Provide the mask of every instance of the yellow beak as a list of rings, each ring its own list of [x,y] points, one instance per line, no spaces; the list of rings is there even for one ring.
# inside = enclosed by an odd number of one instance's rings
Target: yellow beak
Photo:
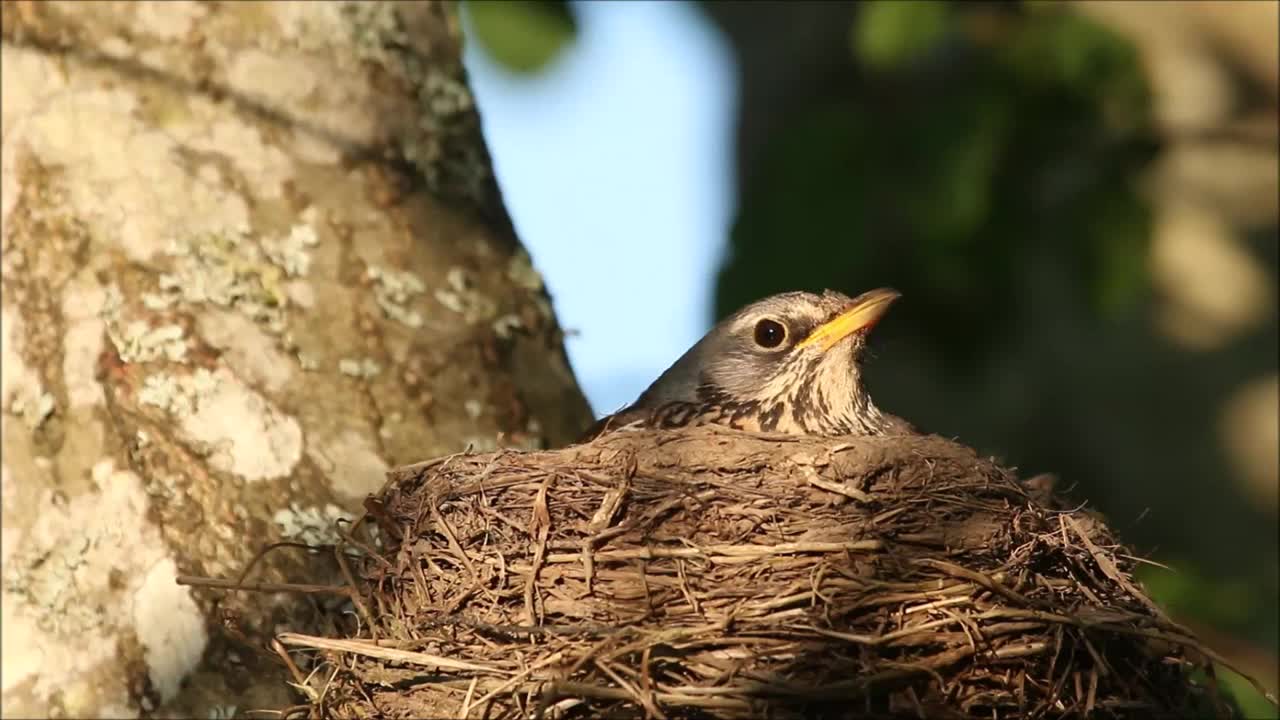
[[[819,326],[796,346],[801,347],[815,343],[825,352],[853,333],[872,327],[886,312],[890,304],[902,295],[892,288],[880,288],[864,293],[856,298],[849,307],[831,320]]]

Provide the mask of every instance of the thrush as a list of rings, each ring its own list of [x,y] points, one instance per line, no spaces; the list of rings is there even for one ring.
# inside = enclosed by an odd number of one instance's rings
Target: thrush
[[[630,405],[596,423],[584,436],[586,440],[620,428],[671,428],[702,424],[718,424],[749,431],[823,436],[909,434],[918,432],[907,421],[880,410],[871,400],[864,383],[861,363],[868,333],[900,294],[889,288],[878,288],[854,298],[829,290],[822,293],[792,292],[771,296],[747,306],[720,322],[671,366]]]

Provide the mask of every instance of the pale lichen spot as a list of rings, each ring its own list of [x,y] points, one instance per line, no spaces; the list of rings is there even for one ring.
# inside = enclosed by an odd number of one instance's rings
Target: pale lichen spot
[[[285,290],[291,304],[305,310],[314,307],[316,302],[316,294],[312,285],[304,281],[297,280],[286,283]]]
[[[132,57],[136,51],[135,45],[120,35],[111,35],[100,40],[97,47],[98,51],[104,55],[118,60]]]
[[[479,400],[472,399],[465,401],[464,408],[469,418],[473,420],[477,419],[483,414],[484,406]]]
[[[517,315],[513,313],[509,313],[495,319],[491,324],[491,328],[496,336],[501,339],[509,339],[514,333],[514,331],[523,327],[523,320]]]
[[[177,297],[172,295],[166,295],[158,293],[145,292],[140,295],[143,306],[150,310],[158,312],[168,310],[177,304]]]
[[[506,271],[506,276],[513,284],[524,289],[532,291],[540,290],[543,286],[543,279],[534,267],[529,254],[522,249],[514,253],[509,260]]]
[[[291,152],[298,160],[315,165],[337,165],[343,157],[340,146],[326,138],[314,132],[309,132],[301,127],[294,127],[289,147]]]
[[[301,429],[296,419],[279,411],[264,397],[247,386],[226,368],[215,372],[215,384],[203,394],[191,412],[180,418],[180,428],[187,437],[214,450],[209,462],[217,469],[254,481],[285,476],[291,473],[302,456],[303,438]]]
[[[239,48],[230,58],[226,76],[229,87],[246,98],[287,105],[304,104],[322,82],[316,71],[316,65],[312,59],[305,56],[274,53],[251,47]]]
[[[455,266],[449,269],[446,274],[446,282],[448,286],[458,293],[469,292],[472,288],[472,283],[470,278],[463,268]]]
[[[162,359],[179,363],[186,361],[187,347],[184,328],[173,323],[152,327],[146,320],[135,320],[125,323],[111,322],[112,318],[108,318],[107,333],[122,361],[128,363],[150,362]]]
[[[305,50],[317,50],[329,48],[337,41],[345,41],[348,33],[347,27],[348,23],[343,7],[344,3],[277,2],[264,5],[277,22],[282,38]]]
[[[4,411],[22,418],[31,429],[37,429],[53,412],[56,405],[54,396],[45,389],[38,374],[27,365],[18,351],[19,340],[22,336],[23,325],[21,316],[4,308],[0,313],[0,328],[3,344],[0,348],[2,363],[0,367],[0,402]]]
[[[173,0],[161,4],[153,3],[139,3],[135,5],[134,29],[159,39],[174,40],[181,39],[191,31],[195,24],[206,16],[209,11],[204,4],[187,0]]]
[[[21,530],[12,523],[1,523],[0,528],[0,565],[7,564],[11,553],[17,547],[17,543],[21,535]],[[14,503],[17,499],[17,487],[7,464],[0,464],[0,504],[6,508],[14,508]]]
[[[106,302],[106,289],[91,278],[77,277],[69,285],[63,293],[62,312],[66,329],[64,340],[63,374],[68,403],[71,408],[99,405],[103,402],[103,391],[101,383],[96,379],[98,359],[103,349],[103,337],[105,326],[100,313]]]
[[[417,276],[407,271],[397,271],[376,266],[370,266],[365,275],[372,281],[375,300],[385,316],[412,328],[417,328],[423,325],[423,316],[408,306],[416,297],[426,291],[425,283]]]
[[[263,250],[271,261],[284,270],[287,276],[296,278],[307,275],[312,259],[308,249],[318,245],[318,236],[311,224],[301,223],[293,225],[287,234],[278,238],[267,238],[262,241]]]
[[[5,306],[0,312],[0,326],[2,363],[0,363],[0,400],[5,406],[9,405],[17,394],[32,394],[33,389],[39,387],[39,378],[33,373],[17,350],[17,339],[21,337],[24,324],[20,315]]]
[[[133,597],[132,615],[135,634],[143,648],[144,656],[152,684],[159,692],[163,703],[176,696],[183,678],[196,667],[208,642],[204,619],[188,588],[176,584],[177,566],[171,558],[164,558],[153,566],[146,574]]]
[[[190,416],[199,406],[218,386],[218,377],[207,368],[198,368],[194,373],[175,375],[161,372],[147,376],[138,392],[138,401],[142,404],[158,407],[180,417]]]
[[[0,138],[0,223],[7,226],[9,216],[22,194],[18,159],[20,152],[29,147],[25,138],[30,131],[30,109],[42,105],[48,98],[64,92],[67,84],[66,72],[50,61],[48,55],[7,42],[0,46],[0,87],[4,87],[4,102],[0,104],[0,125],[5,129]]]
[[[177,379],[171,375],[164,373],[158,373],[145,377],[136,397],[141,404],[158,407],[170,412],[190,412],[189,399],[178,399],[182,394]]]
[[[209,344],[222,352],[221,359],[235,374],[245,379],[249,383],[270,392],[276,392],[282,389],[292,377],[293,369],[287,355],[278,348],[274,338],[251,320],[237,313],[211,309],[198,314],[197,327],[202,338]]]
[[[413,41],[408,35],[398,11],[393,3],[345,2],[339,5],[343,22],[342,26],[358,57],[376,62],[385,66],[393,62],[395,54],[387,49],[394,47],[410,47]]]
[[[443,289],[437,289],[434,294],[435,297],[440,304],[452,311],[461,314],[466,310],[461,295],[451,290]]]
[[[335,491],[351,498],[360,498],[381,488],[385,481],[385,475],[389,467],[365,435],[353,430],[347,430],[334,437],[325,438],[323,442],[315,442],[308,446],[308,454],[318,466],[324,469]]]
[[[492,320],[497,313],[498,307],[496,301],[479,291],[463,268],[453,267],[446,274],[447,287],[437,289],[434,294],[437,301],[448,309],[463,315],[465,320],[470,324]]]
[[[342,538],[336,531],[336,525],[339,520],[351,521],[353,516],[333,504],[328,504],[323,508],[314,506],[306,507],[294,502],[287,508],[277,511],[273,516],[273,521],[280,527],[282,538],[312,545],[334,545]]]
[[[383,417],[383,421],[378,428],[378,434],[381,439],[385,441],[394,438],[396,430],[404,421],[404,415],[399,412],[391,412]]]
[[[56,406],[56,401],[53,395],[47,391],[43,391],[38,395],[28,399],[15,400],[10,411],[21,416],[32,430],[38,429],[53,413]]]
[[[339,361],[338,369],[342,373],[346,375],[363,379],[369,379],[378,375],[382,369],[379,363],[371,358],[366,357],[364,358],[344,358]]]
[[[457,78],[439,71],[431,71],[426,75],[423,88],[425,96],[426,108],[433,117],[443,118],[462,114],[471,111],[475,104],[473,95],[464,82]]]
[[[187,148],[203,152],[216,153],[228,159],[254,189],[255,196],[260,199],[276,199],[282,197],[285,182],[293,178],[294,170],[293,162],[281,149],[264,141],[262,134],[248,119],[230,115],[220,106],[194,100],[188,103],[192,111],[189,115],[190,124],[173,125],[168,128]]]

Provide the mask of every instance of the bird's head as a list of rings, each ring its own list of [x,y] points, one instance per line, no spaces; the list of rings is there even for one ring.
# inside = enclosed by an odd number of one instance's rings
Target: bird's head
[[[638,406],[653,407],[672,402],[727,404],[751,403],[766,420],[764,429],[815,434],[858,433],[879,420],[879,413],[871,403],[862,384],[860,363],[868,332],[900,293],[883,287],[853,298],[829,290],[820,295],[806,292],[783,293],[752,303],[720,322],[671,367],[636,401]]]

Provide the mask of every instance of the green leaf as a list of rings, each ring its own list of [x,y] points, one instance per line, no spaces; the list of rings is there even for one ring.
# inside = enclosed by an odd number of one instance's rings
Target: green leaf
[[[852,43],[855,56],[869,66],[879,69],[891,69],[902,65],[922,55],[939,43],[946,34],[950,25],[950,9],[948,4],[935,0],[868,0],[862,6],[853,27]]]
[[[558,0],[468,0],[464,6],[470,17],[474,37],[491,57],[508,69],[518,73],[531,74],[543,70],[576,35],[576,23],[565,2]]]

